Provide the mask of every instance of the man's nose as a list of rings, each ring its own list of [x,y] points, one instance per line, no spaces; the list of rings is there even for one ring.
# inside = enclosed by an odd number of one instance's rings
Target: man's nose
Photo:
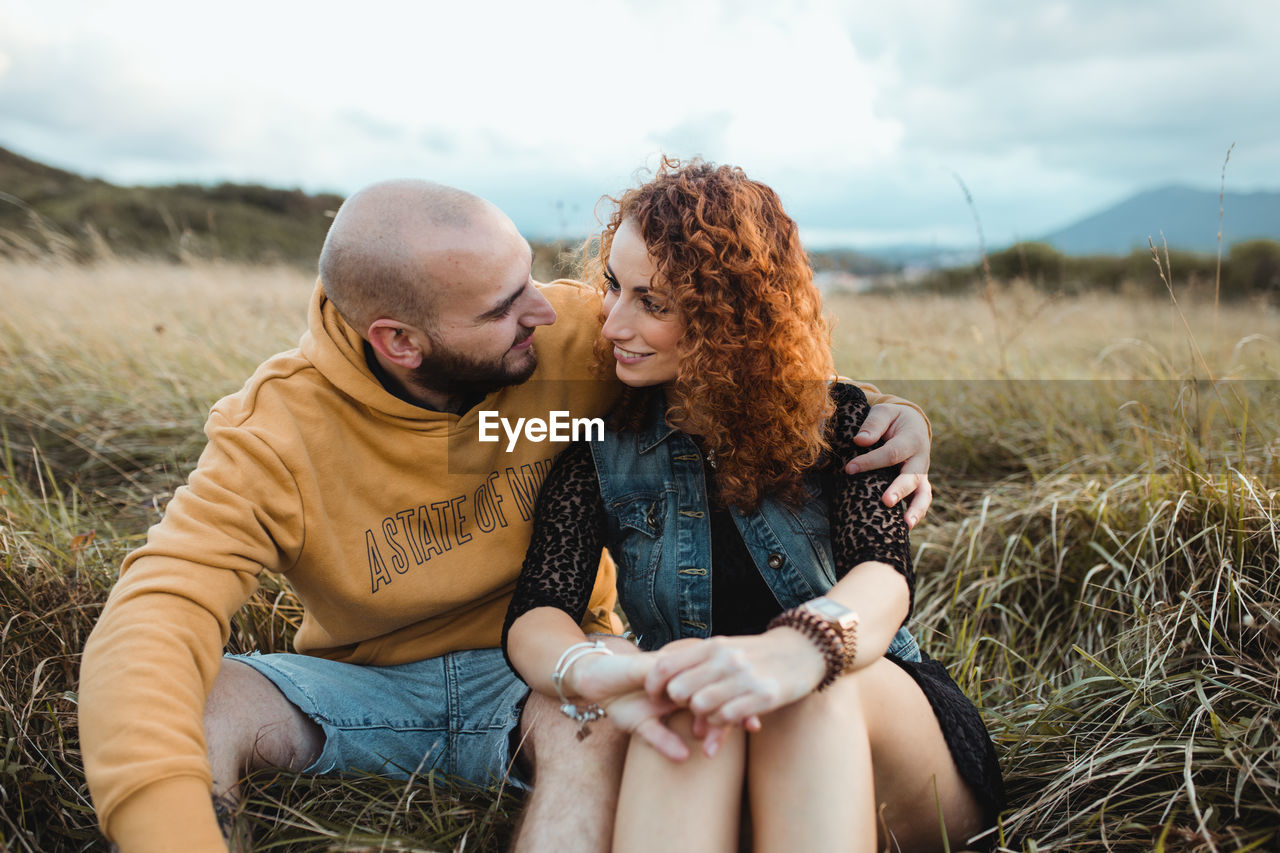
[[[522,325],[531,328],[541,325],[549,325],[555,322],[557,315],[555,310],[538,288],[531,288],[533,298],[521,318]]]

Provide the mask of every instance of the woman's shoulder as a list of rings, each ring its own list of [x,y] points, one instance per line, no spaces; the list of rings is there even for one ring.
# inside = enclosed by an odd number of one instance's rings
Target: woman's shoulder
[[[592,465],[592,455],[590,449],[590,441],[586,439],[577,439],[568,443],[555,459],[553,465],[563,468],[578,468],[585,464]]]
[[[864,391],[852,381],[841,379],[831,383],[830,391],[831,398],[836,410],[835,415],[838,420],[856,419],[857,425],[862,422],[870,408],[870,404]]]
[[[826,437],[832,451],[838,458],[847,459],[864,451],[853,441],[870,410],[870,405],[864,391],[857,385],[847,380],[839,380],[831,384],[830,393],[835,410],[827,423]]]

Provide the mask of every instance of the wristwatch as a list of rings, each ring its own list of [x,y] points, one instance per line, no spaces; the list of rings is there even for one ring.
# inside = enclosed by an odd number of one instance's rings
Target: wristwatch
[[[852,669],[856,653],[857,630],[858,618],[855,612],[824,595],[782,612],[769,623],[768,628],[789,627],[798,631],[814,642],[824,657],[827,667],[825,675],[817,686],[817,690],[823,690],[839,677]]]
[[[834,600],[821,595],[801,605],[800,609],[808,610],[828,624],[835,632],[841,643],[841,654],[843,665],[838,675],[842,675],[852,670],[857,650],[857,638],[858,616],[856,612]]]

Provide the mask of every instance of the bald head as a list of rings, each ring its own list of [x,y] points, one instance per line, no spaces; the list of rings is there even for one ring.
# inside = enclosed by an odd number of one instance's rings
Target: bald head
[[[320,256],[319,271],[324,291],[346,321],[363,332],[377,318],[388,316],[426,329],[434,313],[434,298],[441,284],[433,273],[431,256],[484,238],[485,232],[511,223],[493,204],[462,190],[422,180],[394,180],[371,185],[350,196],[340,208],[329,231]]]

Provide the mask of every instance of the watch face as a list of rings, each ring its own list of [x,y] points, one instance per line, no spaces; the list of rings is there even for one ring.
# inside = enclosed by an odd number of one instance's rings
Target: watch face
[[[857,619],[854,612],[841,604],[824,596],[816,598],[808,602],[807,606],[814,612],[825,620],[832,623],[843,624],[851,618]]]

